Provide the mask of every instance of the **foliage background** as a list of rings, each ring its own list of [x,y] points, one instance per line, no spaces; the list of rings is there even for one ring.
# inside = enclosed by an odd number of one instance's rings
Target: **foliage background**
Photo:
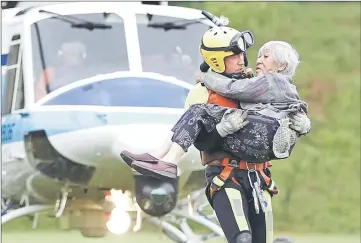
[[[255,36],[255,46],[248,51],[250,67],[254,69],[258,49],[266,42],[272,40],[281,40],[289,42],[298,50],[301,62],[295,78],[295,82],[302,98],[308,102],[313,126],[312,132],[307,136],[302,138],[289,159],[274,162],[273,177],[280,188],[281,192],[273,201],[276,229],[297,232],[360,232],[360,10],[361,6],[360,2],[171,2],[172,5],[189,6],[208,11],[218,16],[223,15],[229,18],[231,27],[241,30],[251,29]]]

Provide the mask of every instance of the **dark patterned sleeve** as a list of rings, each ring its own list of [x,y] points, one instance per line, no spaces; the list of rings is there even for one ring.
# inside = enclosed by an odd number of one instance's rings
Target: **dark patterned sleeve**
[[[218,150],[221,148],[224,141],[217,131],[217,129],[212,130],[214,131],[208,132],[206,130],[202,130],[194,144],[194,145],[198,150],[206,152],[213,152],[214,150]]]

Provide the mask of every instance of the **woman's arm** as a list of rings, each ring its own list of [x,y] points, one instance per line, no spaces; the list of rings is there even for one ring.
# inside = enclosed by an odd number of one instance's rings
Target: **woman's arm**
[[[206,73],[202,73],[200,77],[201,80],[205,85],[208,88],[223,96],[234,99],[236,99],[241,101],[252,100],[256,97],[262,96],[268,93],[269,89],[269,84],[267,81],[267,77],[263,75],[260,77],[256,77],[249,79],[232,79],[212,71]]]
[[[291,82],[293,81],[282,74],[274,73],[266,73],[258,77],[247,79],[232,79],[212,71],[213,72],[202,73],[200,77],[201,81],[210,89],[221,95],[229,98],[236,99],[242,102],[253,103],[264,103],[287,102],[293,103],[298,100],[300,100],[295,86]]]

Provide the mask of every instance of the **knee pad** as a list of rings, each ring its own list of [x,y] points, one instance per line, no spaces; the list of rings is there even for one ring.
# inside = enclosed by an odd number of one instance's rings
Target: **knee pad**
[[[236,239],[236,243],[252,243],[252,237],[250,232],[249,231],[245,231],[243,232],[242,232],[238,235]]]

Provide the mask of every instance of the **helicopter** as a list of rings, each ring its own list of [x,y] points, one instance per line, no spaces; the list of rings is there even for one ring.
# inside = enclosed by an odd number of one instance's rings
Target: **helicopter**
[[[63,228],[78,228],[85,237],[103,237],[110,231],[118,234],[126,232],[134,221],[133,231],[140,230],[142,220],[146,220],[163,228],[167,235],[176,242],[190,242],[195,237],[202,242],[215,235],[225,237],[213,216],[202,212],[208,203],[201,199],[205,185],[204,168],[201,164],[198,150],[192,146],[179,163],[180,172],[176,181],[166,181],[141,175],[130,168],[120,157],[120,151],[127,150],[142,153],[160,146],[173,125],[184,112],[184,103],[190,89],[194,87],[199,65],[203,60],[199,52],[199,41],[204,32],[216,25],[197,9],[169,6],[164,2],[93,2],[74,2],[26,4],[20,2],[14,7],[3,8],[2,27],[2,140],[2,224],[22,216],[35,215],[44,211],[53,211],[52,216],[63,221]],[[211,230],[211,234],[201,236],[194,234],[185,219],[196,222]],[[169,222],[178,222],[180,229],[175,227]]]

